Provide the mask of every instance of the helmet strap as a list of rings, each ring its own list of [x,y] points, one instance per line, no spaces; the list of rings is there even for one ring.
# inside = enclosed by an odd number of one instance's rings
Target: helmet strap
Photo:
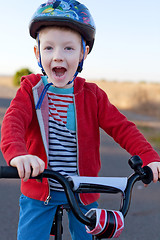
[[[39,57],[38,66],[40,67],[43,74],[44,75],[46,75],[45,71],[42,65],[41,56],[40,50],[40,46],[39,33],[37,35],[38,41],[38,45]]]
[[[74,81],[80,71],[81,72],[83,70],[83,66],[85,54],[85,49],[86,47],[85,42],[83,37],[81,36],[82,41],[83,53],[83,57],[80,63],[79,64],[77,69],[74,75],[72,80],[68,82],[68,85],[72,83]]]

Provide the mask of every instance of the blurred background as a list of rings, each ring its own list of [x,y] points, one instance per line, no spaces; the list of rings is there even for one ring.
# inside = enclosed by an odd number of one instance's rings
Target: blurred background
[[[160,117],[160,66],[160,32],[159,28],[160,20],[160,13],[159,15],[160,4],[160,0],[136,0],[132,1],[122,0],[102,0],[98,1],[94,0],[81,0],[81,2],[87,6],[93,16],[96,26],[96,37],[93,51],[88,56],[85,62],[83,72],[79,75],[84,77],[89,81],[94,81],[106,91],[112,103],[122,110],[130,110],[137,113],[149,115],[153,117]],[[23,0],[9,1],[1,1],[0,27],[1,31],[0,50],[0,85],[13,87],[13,76],[22,69],[27,69],[32,72],[37,73],[41,72],[37,64],[34,54],[33,48],[35,44],[35,40],[30,37],[28,27],[32,16],[36,9],[42,2],[42,0],[27,1]],[[142,131],[148,129],[143,122]],[[3,95],[8,91],[3,89]],[[158,136],[156,136],[156,141],[159,141]]]
[[[159,31],[160,17],[159,13],[160,5],[160,0],[149,1],[151,0],[136,0],[132,1],[120,0],[102,0],[98,1],[94,0],[81,0],[89,9],[94,19],[97,28],[95,44],[92,52],[86,61],[82,75],[91,80],[95,79],[99,79],[123,81],[145,81],[160,82],[160,70],[159,66],[160,58],[160,29]],[[5,1],[1,0],[0,29],[1,29],[0,52],[1,57],[0,66],[0,75],[13,75],[17,69],[28,66],[31,70],[38,73],[39,69],[34,56],[33,49],[35,42],[29,35],[28,27],[32,16],[36,9],[44,0],[36,0],[32,1],[20,0],[15,1],[9,0]]]

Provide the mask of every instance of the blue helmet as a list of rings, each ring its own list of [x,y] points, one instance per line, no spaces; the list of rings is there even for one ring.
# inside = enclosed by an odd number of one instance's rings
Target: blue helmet
[[[74,0],[49,0],[45,3],[40,5],[40,6],[35,13],[32,18],[29,26],[30,34],[33,38],[36,38],[38,33],[41,28],[48,26],[65,26],[70,28],[80,33],[83,38],[85,39],[86,43],[90,48],[90,52],[91,51],[94,43],[95,35],[96,28],[92,17],[89,11],[86,6]]]

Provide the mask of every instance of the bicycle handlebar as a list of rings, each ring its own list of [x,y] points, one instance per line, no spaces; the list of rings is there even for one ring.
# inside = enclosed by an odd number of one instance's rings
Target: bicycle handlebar
[[[91,227],[95,225],[95,220],[94,218],[90,218],[84,215],[81,211],[77,203],[72,187],[72,181],[64,177],[64,176],[57,172],[51,170],[46,169],[44,172],[36,177],[31,177],[31,180],[32,179],[52,178],[58,181],[63,187],[71,209],[78,220],[84,224]],[[152,171],[149,167],[145,166],[144,168],[141,168],[142,162],[141,163],[137,163],[140,160],[135,157],[135,156],[128,160],[132,162],[132,166],[131,167],[135,170],[135,173],[131,175],[128,179],[126,189],[125,189],[122,203],[121,207],[119,211],[122,212],[123,216],[125,217],[129,209],[131,199],[132,189],[134,185],[137,181],[142,180],[145,184],[149,184],[153,179],[153,176]],[[16,168],[12,167],[8,167],[1,166],[0,169],[0,178],[19,178],[18,172]],[[103,188],[101,185],[101,192],[103,192],[102,189]],[[135,158],[135,164],[134,162],[133,164],[134,160],[133,158]],[[130,162],[128,163],[131,165]],[[106,192],[105,189],[104,192]],[[98,189],[98,184],[97,187]]]
[[[83,214],[80,209],[76,201],[76,199],[73,192],[71,188],[71,184],[70,183],[64,176],[57,172],[47,169],[45,169],[43,173],[35,177],[30,177],[30,179],[37,179],[48,178],[52,178],[58,181],[63,187],[67,198],[70,206],[73,212],[77,219],[86,225],[91,226],[95,224],[95,221],[92,219],[90,219]],[[0,178],[19,178],[18,172],[16,168],[14,167],[4,166],[6,167],[2,166],[0,168]]]

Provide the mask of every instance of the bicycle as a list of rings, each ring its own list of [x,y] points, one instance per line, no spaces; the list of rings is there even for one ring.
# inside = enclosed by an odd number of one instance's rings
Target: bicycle
[[[63,210],[66,209],[66,210],[71,209],[76,217],[79,221],[86,225],[87,232],[91,233],[93,240],[100,239],[109,238],[113,238],[118,237],[121,233],[124,227],[124,219],[128,212],[130,205],[132,193],[133,186],[137,181],[141,181],[145,184],[149,184],[153,180],[153,176],[152,171],[148,166],[142,167],[142,160],[138,156],[134,156],[129,159],[129,164],[134,171],[132,175],[128,177],[115,178],[99,177],[94,178],[92,177],[70,177],[66,178],[62,175],[58,173],[51,170],[46,170],[41,174],[34,178],[38,179],[47,178],[52,178],[56,180],[63,186],[66,196],[68,200],[68,204],[64,206],[62,204],[58,207],[52,227],[51,234],[55,236],[55,240],[62,240],[62,220]],[[78,205],[74,193],[85,193],[87,192],[102,193],[121,193],[121,204],[120,209],[116,211],[101,209],[91,209],[88,213],[84,215],[81,211]],[[0,178],[19,178],[19,176],[16,168],[10,167],[6,167],[0,166]]]

